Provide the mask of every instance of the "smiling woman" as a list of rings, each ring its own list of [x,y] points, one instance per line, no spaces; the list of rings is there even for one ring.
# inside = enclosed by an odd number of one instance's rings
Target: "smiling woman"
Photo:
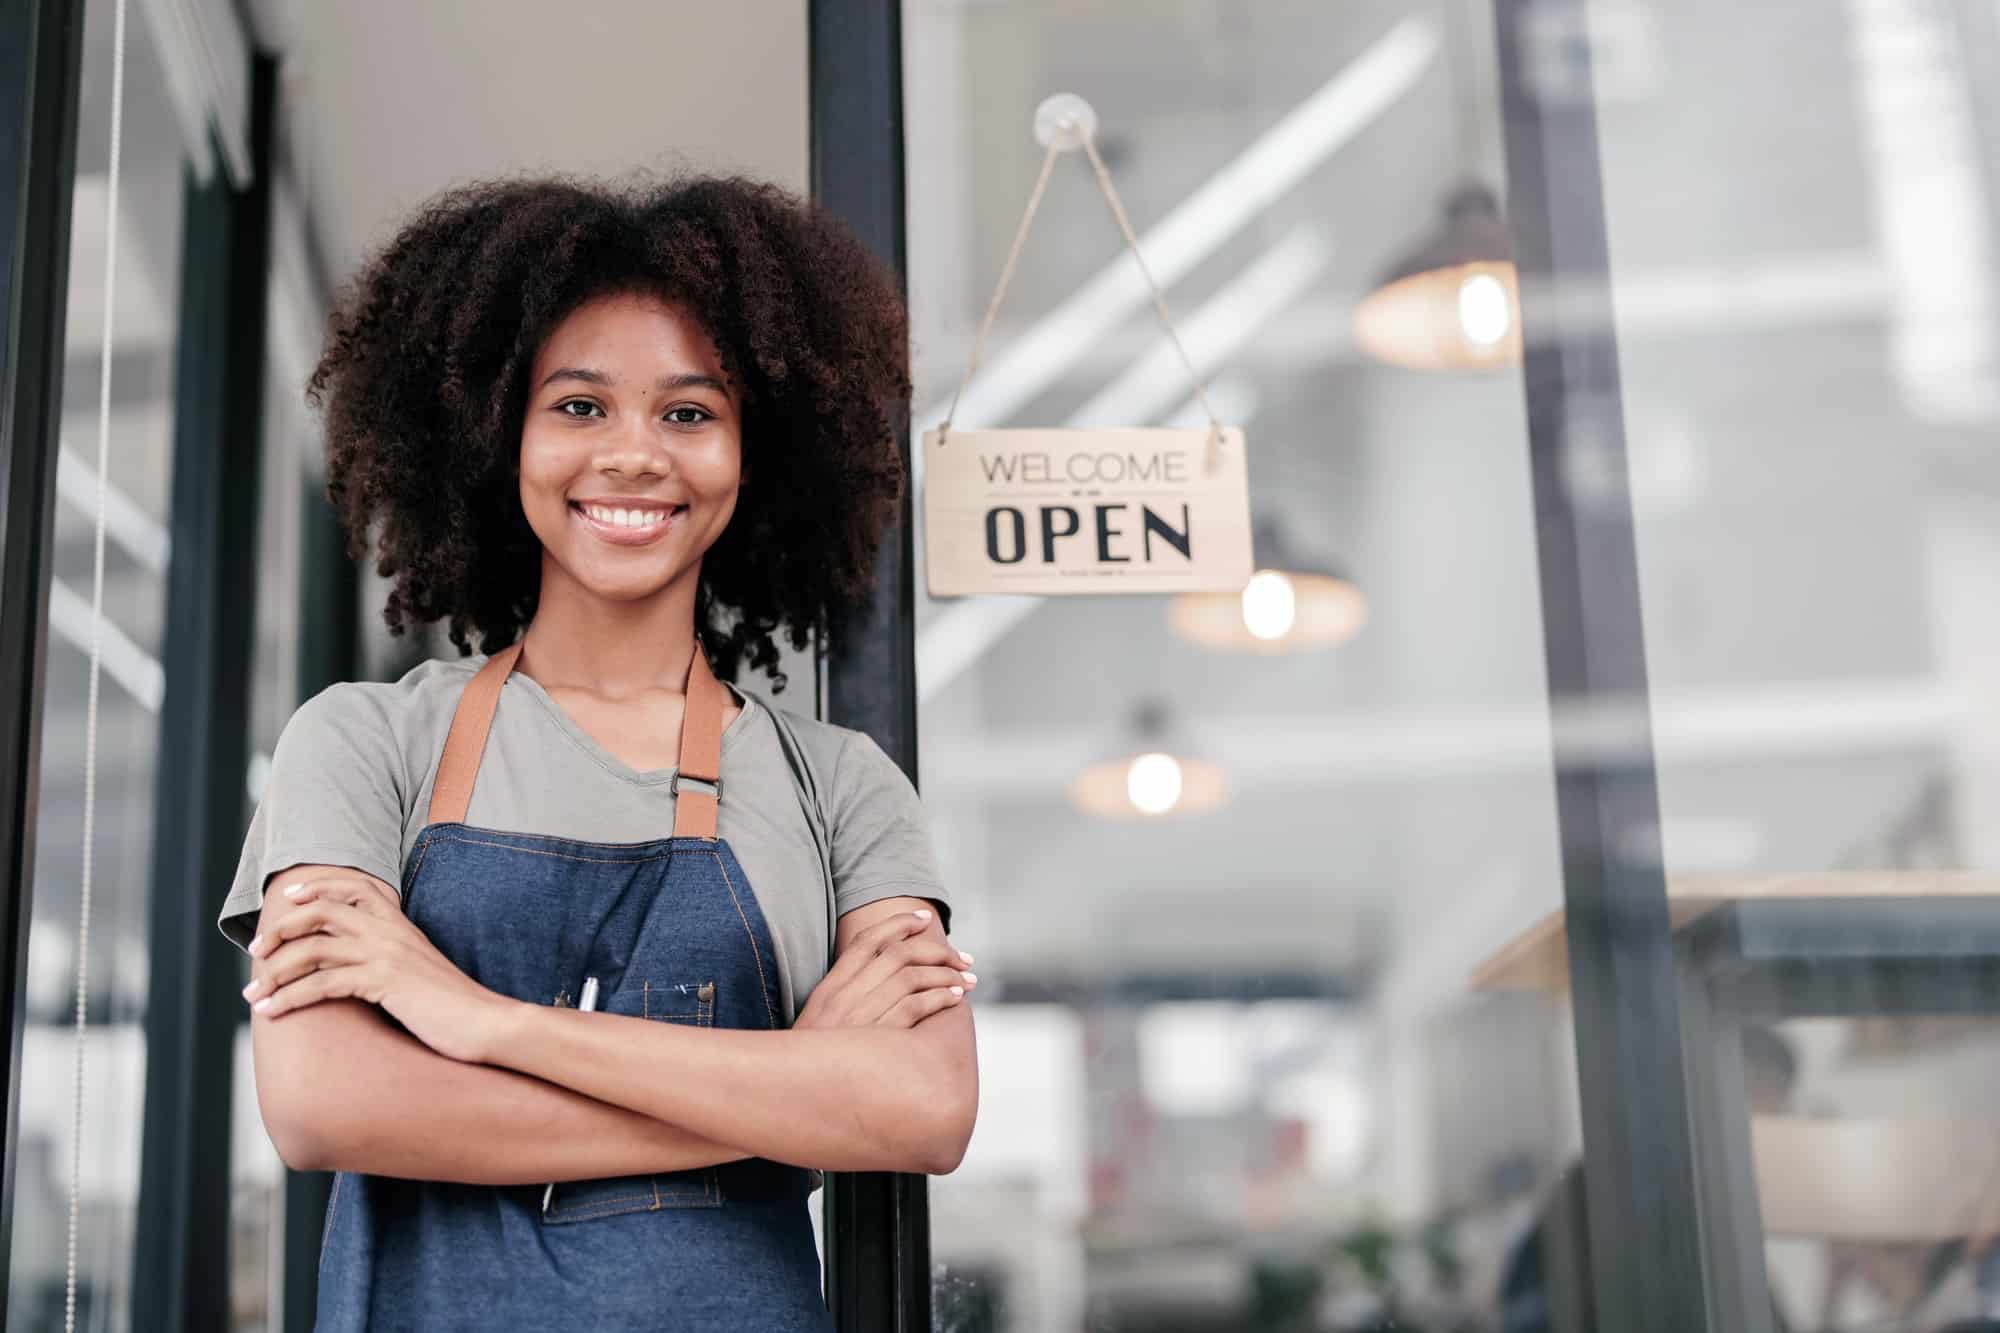
[[[656,441],[737,442],[747,488],[740,517],[715,530],[698,591],[698,628],[717,673],[728,679],[740,664],[777,673],[779,628],[802,651],[832,608],[864,589],[882,525],[894,514],[903,483],[888,410],[909,396],[907,322],[893,276],[833,218],[771,185],[739,178],[701,178],[621,189],[575,180],[494,181],[447,193],[429,205],[354,279],[309,390],[327,410],[329,495],[346,518],[356,556],[375,534],[379,571],[395,580],[384,614],[391,631],[443,619],[460,650],[512,642],[536,613],[548,534],[527,508],[523,469],[539,465],[542,441],[625,439],[637,418],[655,422]],[[567,499],[666,498],[666,477],[633,474],[631,461]],[[646,356],[623,350],[628,333],[645,340]],[[523,505],[495,503],[519,489]]]
[[[890,278],[837,223],[804,202],[754,181],[704,178],[622,191],[563,180],[476,185],[426,207],[349,288],[310,390],[327,409],[329,495],[394,587],[384,613],[392,630],[443,619],[466,661],[428,661],[395,682],[336,684],[296,711],[282,736],[219,925],[249,953],[259,1109],[287,1163],[339,1172],[325,1225],[316,1327],[459,1327],[471,1311],[487,1326],[830,1329],[806,1201],[824,1170],[951,1172],[966,1150],[977,1100],[967,956],[947,942],[950,907],[911,782],[867,735],[784,712],[724,680],[776,664],[779,632],[803,649],[837,603],[860,594],[903,480],[888,413],[907,392],[904,314]]]
[[[522,509],[544,552],[542,598],[550,597],[549,579],[584,579],[615,600],[639,596],[699,571],[701,554],[714,545],[734,513],[742,471],[741,412],[713,342],[684,308],[656,297],[624,291],[587,300],[556,326],[535,357],[521,436],[519,469]]]

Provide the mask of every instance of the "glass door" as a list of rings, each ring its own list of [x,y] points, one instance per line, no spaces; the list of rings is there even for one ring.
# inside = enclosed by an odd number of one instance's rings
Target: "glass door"
[[[1439,320],[1431,290],[1394,287],[1431,269],[1447,223],[1491,241],[1505,189],[1491,15],[1484,3],[905,5],[910,252],[919,431],[936,424],[959,377],[1042,156],[1030,122],[1042,98],[1073,91],[1099,112],[1098,142],[1221,417],[1246,429],[1259,575],[1241,596],[918,599],[917,650],[924,795],[960,904],[953,934],[978,956],[981,1120],[964,1165],[931,1185],[936,1323],[940,1330],[1495,1328],[1566,1299],[1581,1278],[1576,1060],[1561,996],[1488,984],[1509,941],[1560,932],[1563,882],[1538,586],[1537,535],[1510,268],[1454,270]],[[1060,160],[957,426],[1196,424],[1202,419],[1085,162]]]

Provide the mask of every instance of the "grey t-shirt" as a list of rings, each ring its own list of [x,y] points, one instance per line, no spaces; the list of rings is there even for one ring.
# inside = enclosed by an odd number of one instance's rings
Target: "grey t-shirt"
[[[334,684],[299,707],[282,732],[218,926],[242,948],[253,935],[267,878],[295,864],[320,863],[361,869],[400,889],[403,865],[425,821],[444,742],[462,688],[486,659],[426,660],[397,681]],[[640,772],[626,766],[573,721],[534,679],[515,672],[502,689],[464,822],[488,828],[602,842],[640,842],[670,836],[673,822],[672,768]],[[768,704],[739,690],[744,708],[723,732],[718,832],[740,861],[773,935],[787,1024],[826,971],[830,953],[825,882],[815,841]],[[818,784],[830,834],[835,916],[884,897],[910,895],[931,899],[948,929],[950,908],[917,794],[904,774],[867,734],[787,713]]]

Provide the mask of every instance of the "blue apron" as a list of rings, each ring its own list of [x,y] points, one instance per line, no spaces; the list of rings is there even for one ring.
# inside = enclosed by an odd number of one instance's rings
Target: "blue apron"
[[[544,1185],[474,1186],[339,1172],[323,1231],[316,1328],[323,1331],[569,1328],[832,1333],[807,1203],[819,1173],[753,1157],[706,1168],[556,1184],[544,1208]],[[781,1028],[776,959],[769,930],[740,864],[715,831],[723,692],[697,648],[691,667],[675,791],[674,836],[641,843],[597,843],[473,827],[463,820],[494,708],[519,644],[492,656],[464,689],[445,746],[428,818],[403,869],[404,911],[438,949],[481,985],[521,1001],[574,1005],[588,976],[597,978],[600,1011],[701,1027]]]

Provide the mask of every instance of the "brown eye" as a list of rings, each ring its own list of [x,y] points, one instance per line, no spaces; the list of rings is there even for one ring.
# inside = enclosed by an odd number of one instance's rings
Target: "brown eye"
[[[668,411],[668,419],[677,425],[698,425],[707,420],[713,419],[711,414],[704,409],[690,405],[681,405]],[[693,417],[680,417],[679,413],[693,413]]]
[[[593,412],[598,410],[596,404],[587,400],[572,399],[556,405],[556,410],[559,414],[571,416],[578,419],[588,419],[587,414],[574,413],[566,410],[573,407],[581,407]]]

